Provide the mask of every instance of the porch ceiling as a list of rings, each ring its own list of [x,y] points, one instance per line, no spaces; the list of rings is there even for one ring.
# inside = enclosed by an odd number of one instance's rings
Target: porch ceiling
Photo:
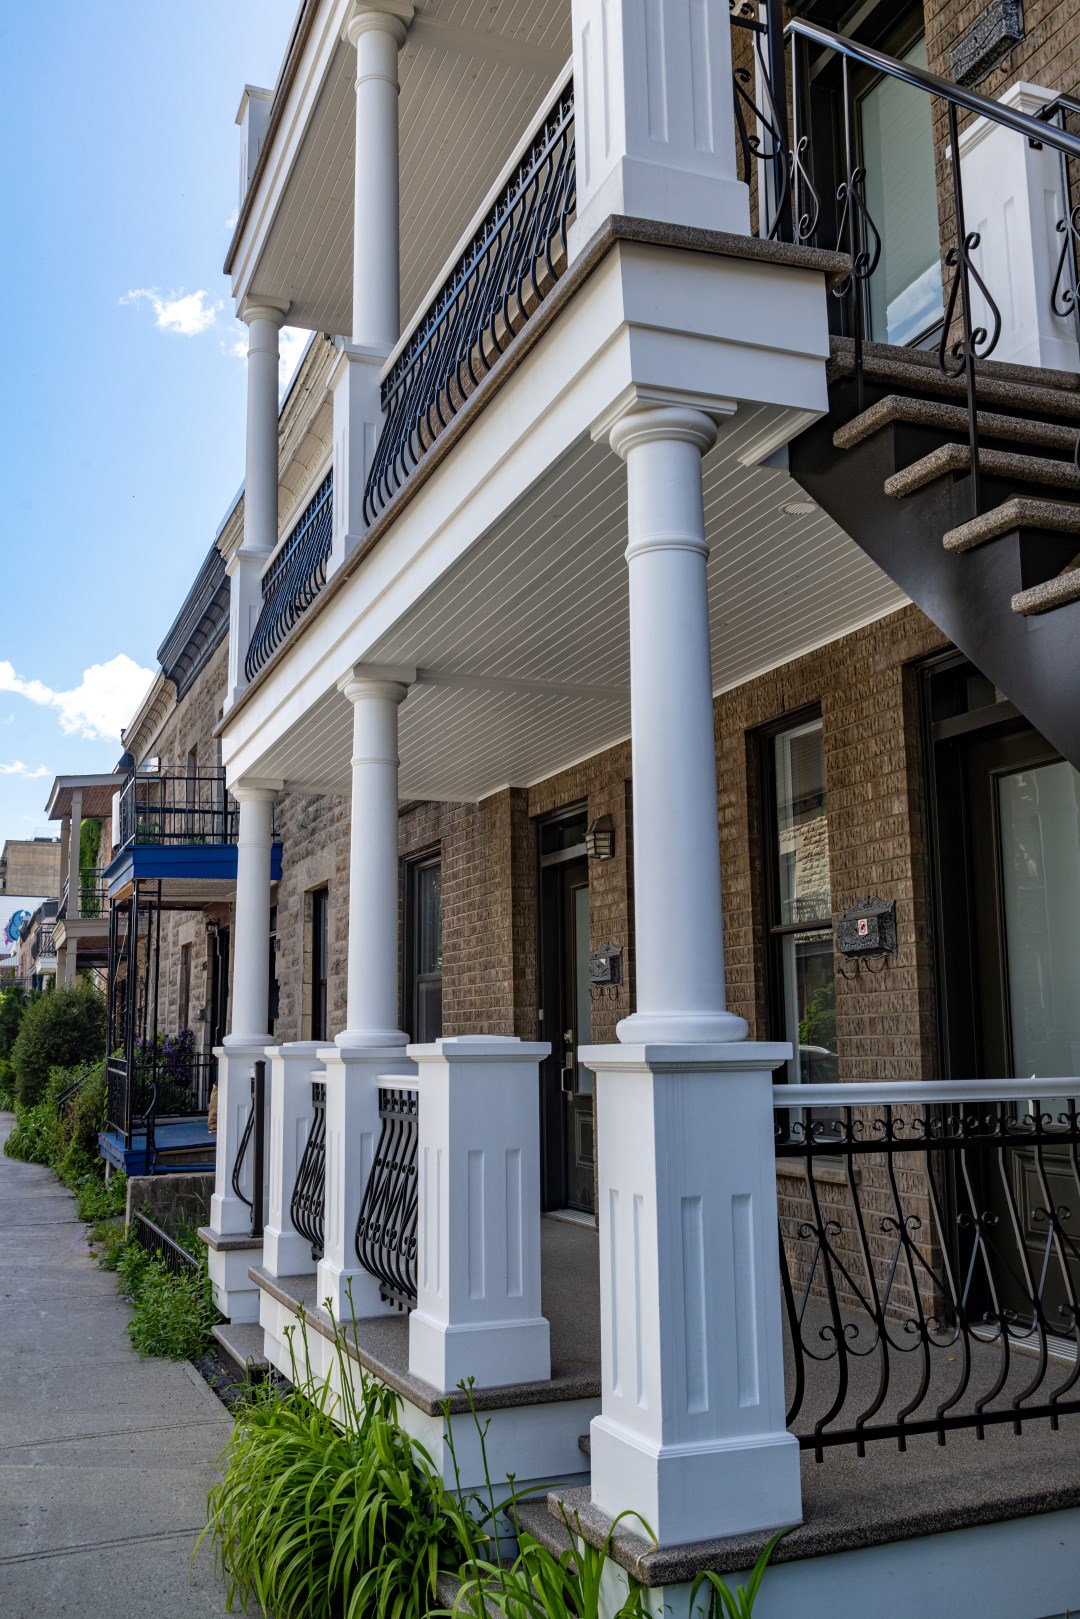
[[[625,467],[606,446],[588,441],[578,445],[391,630],[372,646],[367,662],[416,666],[420,676],[401,709],[401,795],[410,798],[476,801],[507,785],[529,786],[629,735]],[[823,511],[797,518],[781,512],[783,504],[806,496],[784,470],[742,464],[739,457],[760,431],[766,412],[744,406],[704,462],[706,527],[712,547],[708,574],[714,689],[726,690],[902,606],[907,599]],[[348,792],[351,708],[335,691],[326,694],[262,761],[258,771],[301,791]]]
[[[570,0],[552,0],[540,6],[521,0],[419,0],[400,59],[401,311],[405,330],[571,53]],[[290,300],[289,324],[343,335],[351,332],[353,215],[355,50],[332,36],[322,47],[324,62],[321,86],[304,129],[294,129],[286,170],[279,178],[267,171],[259,185],[267,190],[269,219],[252,268],[243,229],[230,256],[235,291],[257,299]],[[326,6],[328,30],[346,8],[339,1]],[[286,115],[275,139],[285,147],[291,139]],[[298,81],[289,94],[299,102],[303,86]],[[309,50],[318,50],[317,29]]]

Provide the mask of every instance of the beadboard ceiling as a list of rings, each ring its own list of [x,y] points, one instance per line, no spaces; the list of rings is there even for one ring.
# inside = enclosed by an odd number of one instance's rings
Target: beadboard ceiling
[[[572,52],[568,0],[419,0],[400,59],[401,311],[404,331],[425,302],[430,289]],[[343,41],[336,46],[275,214],[269,225],[248,290],[254,299],[288,300],[290,325],[350,335],[353,225],[355,51]]]
[[[371,663],[415,666],[421,674],[400,710],[401,797],[474,802],[506,785],[529,786],[629,735],[625,467],[606,446],[588,441],[575,448],[365,656]],[[703,463],[706,521],[711,547],[708,575],[714,690],[726,690],[903,606],[907,598],[820,509],[799,518],[780,509],[804,495],[785,470],[741,464],[739,456],[760,429],[761,411],[744,408]],[[351,707],[333,690],[251,771],[308,790],[348,792]]]

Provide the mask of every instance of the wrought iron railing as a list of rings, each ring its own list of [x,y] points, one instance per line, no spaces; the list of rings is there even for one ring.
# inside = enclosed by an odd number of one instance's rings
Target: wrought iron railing
[[[119,845],[222,845],[236,842],[238,826],[238,807],[227,790],[224,770],[216,768],[161,767],[133,772],[121,788],[119,804]]]
[[[245,675],[250,681],[288,637],[297,621],[312,603],[325,584],[332,543],[333,521],[333,469],[326,476],[290,534],[277,553],[262,579],[262,608],[245,657]]]
[[[31,943],[31,955],[32,961],[36,962],[43,956],[51,956],[55,954],[54,923],[50,921],[39,926],[33,936]]]
[[[400,488],[554,286],[566,267],[567,232],[576,204],[573,81],[562,88],[510,178],[398,354],[382,383],[381,396],[385,418],[364,495],[365,518],[371,524]]]
[[[403,1309],[415,1308],[417,1297],[417,1225],[418,1203],[417,1155],[418,1137],[418,1092],[412,1088],[380,1087],[379,1095],[381,1127],[354,1237],[357,1255],[362,1267],[378,1280],[382,1300]]]
[[[108,1124],[128,1136],[134,1128],[171,1118],[199,1117],[207,1113],[210,1093],[216,1076],[216,1059],[212,1053],[198,1053],[185,1049],[178,1038],[152,1042],[137,1042],[133,1056],[115,1055],[107,1060]]]
[[[780,1207],[780,1245],[789,1399],[788,1426],[820,1462],[826,1448],[894,1439],[903,1451],[910,1436],[972,1430],[980,1440],[988,1427],[1050,1421],[1080,1412],[1080,1125],[1076,1080],[794,1087],[807,1111],[777,1135],[778,1167],[784,1168]],[[776,1086],[773,1099],[780,1118],[793,1106],[792,1086]]]
[[[1067,162],[1080,158],[1080,138],[1064,129],[1064,112],[1040,120],[797,16],[788,23],[784,34],[790,46],[790,135],[787,129],[788,90],[779,76],[785,71],[783,54],[758,46],[757,101],[750,124],[768,183],[769,158],[774,179],[759,198],[759,217],[773,220],[769,233],[797,242],[836,248],[850,256],[851,273],[832,290],[843,308],[843,332],[852,339],[857,408],[863,409],[864,349],[870,333],[870,294],[875,275],[883,276],[882,235],[867,206],[867,161],[859,146],[856,68],[868,68],[933,97],[944,107],[950,154],[947,166],[952,208],[951,241],[943,257],[946,280],[940,317],[923,336],[936,336],[938,367],[945,376],[964,385],[968,422],[968,485],[973,515],[982,511],[976,370],[996,350],[1002,327],[1000,309],[977,261],[980,233],[969,228],[959,150],[959,115],[966,111],[1013,132],[1018,139],[1057,151],[1062,162],[1063,215],[1056,227],[1062,238],[1052,286],[1044,290],[1049,307],[1059,319],[1072,318],[1075,311],[1075,248],[1080,230],[1080,214],[1072,208]],[[824,151],[816,151],[809,111],[809,76],[806,57],[810,49],[835,52],[841,61],[840,128],[825,131]],[[815,187],[816,157],[825,173],[837,162],[840,181],[826,209],[824,193]],[[786,145],[786,163],[777,159],[776,144]],[[824,240],[833,213],[836,233]]]
[[[252,1237],[262,1237],[264,1228],[265,1110],[265,1060],[255,1061],[251,1082],[251,1107],[238,1146],[231,1177],[233,1194],[251,1210],[251,1223],[250,1230]],[[244,1192],[244,1173],[249,1153],[251,1157],[250,1179],[251,1197]]]
[[[324,1081],[312,1081],[312,1122],[299,1166],[290,1204],[290,1216],[294,1227],[309,1244],[313,1260],[323,1255],[325,1230],[326,1126],[326,1089]]]
[[[92,867],[81,867],[79,874],[79,888],[75,909],[70,907],[70,880],[65,880],[58,912],[58,919],[96,919],[104,916],[108,902],[108,886],[104,878],[104,868]]]
[[[172,1274],[184,1276],[197,1276],[202,1268],[199,1260],[173,1239],[159,1226],[141,1211],[134,1211],[129,1227],[129,1234],[146,1252]]]
[[[88,1082],[98,1074],[100,1065],[96,1064],[81,1074],[70,1084],[56,1095],[56,1109],[58,1115],[62,1114],[69,1103],[73,1101]]]

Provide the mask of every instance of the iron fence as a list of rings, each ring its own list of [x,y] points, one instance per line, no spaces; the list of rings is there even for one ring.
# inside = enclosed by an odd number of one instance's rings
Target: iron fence
[[[179,1244],[145,1214],[139,1211],[134,1211],[129,1227],[129,1234],[143,1249],[172,1274],[184,1276],[197,1276],[202,1268],[200,1261]]]
[[[381,1087],[379,1093],[380,1131],[356,1229],[355,1246],[360,1265],[379,1281],[381,1299],[402,1309],[414,1309],[417,1298],[417,1225],[418,1203],[417,1153],[418,1139],[418,1095],[416,1089]]]
[[[262,579],[262,606],[245,659],[245,675],[250,681],[288,637],[296,622],[312,603],[324,585],[332,546],[333,520],[333,469],[326,476],[287,539],[281,547]]]
[[[223,768],[160,767],[132,772],[121,789],[119,804],[119,846],[140,845],[218,845],[235,843],[238,829],[238,807],[228,792]]]
[[[313,1260],[321,1258],[324,1250],[326,1150],[326,1090],[324,1081],[312,1081],[312,1119],[308,1136],[299,1166],[290,1204],[290,1215],[294,1227],[309,1244]]]
[[[902,1451],[913,1434],[933,1434],[941,1444],[953,1430],[969,1429],[982,1439],[989,1426],[1047,1420],[1055,1429],[1063,1415],[1080,1412],[1080,1127],[1076,1105],[1077,1081],[1039,1081],[1042,1097],[1019,1096],[1015,1080],[958,1084],[796,1087],[805,1112],[792,1114],[792,1087],[773,1088],[778,1117],[777,1157],[803,1171],[793,1186],[788,1175],[780,1203],[780,1254],[785,1313],[790,1428],[820,1461],[826,1448],[894,1438]]]
[[[231,1177],[231,1185],[234,1193],[251,1211],[250,1234],[254,1237],[262,1237],[264,1228],[265,1116],[266,1101],[265,1080],[266,1062],[261,1060],[255,1062],[251,1079],[251,1106],[238,1147]],[[243,1189],[245,1168],[249,1151],[251,1155],[250,1183],[252,1196],[247,1196]]]

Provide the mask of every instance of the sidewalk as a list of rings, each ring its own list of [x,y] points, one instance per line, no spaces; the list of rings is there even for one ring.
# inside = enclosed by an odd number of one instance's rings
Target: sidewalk
[[[0,1154],[0,1613],[13,1619],[181,1619],[225,1614],[225,1593],[205,1545],[192,1572],[190,1556],[205,1518],[206,1494],[232,1423],[226,1412],[190,1365],[138,1358],[123,1331],[130,1312],[117,1293],[115,1276],[99,1269],[88,1253],[72,1197],[45,1168],[17,1163]],[[0,1142],[14,1125],[11,1115],[0,1113]]]

